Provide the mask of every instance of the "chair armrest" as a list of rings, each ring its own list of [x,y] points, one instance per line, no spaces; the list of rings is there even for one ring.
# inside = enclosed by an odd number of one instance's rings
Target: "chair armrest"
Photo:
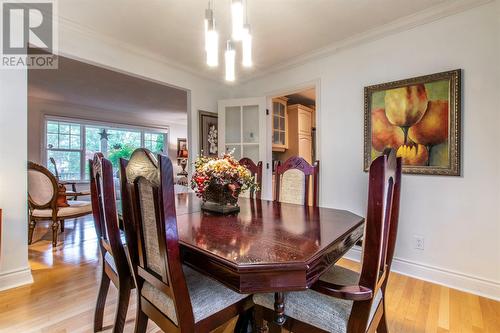
[[[81,191],[77,192],[65,192],[65,196],[73,197],[80,196],[86,196],[91,194],[90,191]]]
[[[57,182],[60,184],[65,185],[75,185],[78,183],[75,181],[70,181],[62,180]]]
[[[373,298],[373,292],[371,289],[361,286],[357,285],[347,286],[339,285],[319,280],[314,284],[312,285],[311,289],[320,293],[330,296],[342,299],[355,301],[359,301],[368,300]]]

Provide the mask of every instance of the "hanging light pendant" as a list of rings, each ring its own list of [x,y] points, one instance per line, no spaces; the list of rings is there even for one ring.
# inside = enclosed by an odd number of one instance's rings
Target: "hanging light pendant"
[[[236,41],[241,41],[243,36],[244,13],[243,2],[242,0],[232,0],[231,6],[232,20],[232,39]]]
[[[245,67],[252,67],[253,64],[252,59],[252,37],[249,24],[245,24],[243,31],[242,42],[242,65]]]
[[[206,62],[209,67],[218,67],[218,34],[216,30],[215,21],[213,13],[213,9],[210,7],[210,1],[208,7],[205,12],[205,42]]]
[[[226,49],[225,54],[225,77],[226,81],[232,82],[235,81],[235,52],[233,44],[231,40],[228,40]]]

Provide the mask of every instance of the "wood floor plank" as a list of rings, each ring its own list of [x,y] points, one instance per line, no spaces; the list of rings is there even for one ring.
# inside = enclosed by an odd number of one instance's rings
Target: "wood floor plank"
[[[20,287],[0,293],[0,333],[84,333],[93,332],[93,315],[100,275],[97,242],[93,222],[89,217],[66,222],[66,231],[60,237],[61,243],[54,251],[51,246],[51,231],[46,223],[39,223],[35,229],[34,242],[29,248],[29,259],[35,281],[32,285]],[[386,298],[388,324],[390,333],[428,332],[433,333],[481,332],[500,333],[500,302],[469,294],[391,272],[389,279]],[[110,287],[104,315],[105,333],[111,333],[115,312],[117,293],[115,287]],[[125,327],[125,333],[133,333],[136,305],[135,290],[132,294]],[[212,333],[231,333],[237,319],[217,329]],[[340,265],[359,271],[359,263],[341,259]],[[162,332],[151,321],[148,326],[148,333]]]

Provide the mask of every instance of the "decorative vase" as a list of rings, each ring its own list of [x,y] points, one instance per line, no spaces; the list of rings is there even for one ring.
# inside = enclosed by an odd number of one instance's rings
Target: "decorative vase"
[[[238,195],[226,185],[227,186],[217,185],[211,184],[204,192],[202,196],[203,202],[201,207],[203,210],[220,214],[230,214],[235,213],[240,211],[240,208],[237,203],[238,201]]]

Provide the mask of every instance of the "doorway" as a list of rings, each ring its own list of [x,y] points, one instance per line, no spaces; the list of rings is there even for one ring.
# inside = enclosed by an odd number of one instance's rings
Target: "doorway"
[[[311,87],[296,91],[271,97],[271,118],[270,143],[272,160],[271,179],[272,198],[275,198],[275,172],[277,164],[285,162],[289,157],[298,156],[304,158],[309,164],[313,164],[317,157],[316,130],[316,87]]]

